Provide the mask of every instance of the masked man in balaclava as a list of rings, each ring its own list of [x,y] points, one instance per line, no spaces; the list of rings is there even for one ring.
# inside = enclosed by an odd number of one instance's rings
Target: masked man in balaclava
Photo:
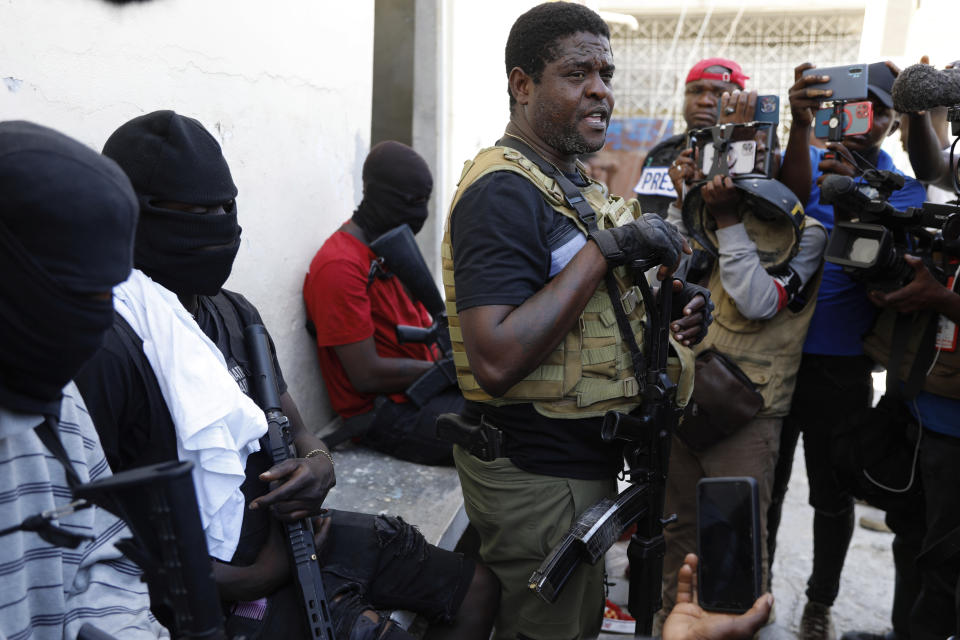
[[[110,289],[129,275],[137,204],[128,180],[113,162],[56,131],[25,122],[0,122],[0,292],[0,575],[0,637],[52,640],[75,637],[86,622],[118,637],[137,639],[170,637],[150,614],[148,596],[138,568],[118,551],[115,544],[131,533],[115,516],[96,506],[74,512],[71,507],[73,486],[111,475],[93,425],[71,378],[97,348],[113,320]]]
[[[284,413],[290,418],[297,457],[272,467],[257,442],[266,430],[264,414],[248,396],[252,372],[243,337],[244,327],[262,322],[255,307],[241,295],[222,289],[239,247],[241,229],[237,222],[236,188],[218,143],[196,120],[160,110],[128,121],[110,136],[102,151],[125,170],[139,198],[141,214],[136,236],[133,275],[115,290],[116,319],[103,347],[77,378],[114,469],[124,469],[166,460],[191,460],[204,531],[221,597],[225,602],[228,635],[255,638],[308,637],[286,552],[281,522],[322,515],[322,502],[335,481],[332,458],[322,442],[306,430],[273,355]],[[463,557],[428,546],[419,533],[401,519],[342,512],[316,519],[324,584],[338,638],[408,637],[372,611],[376,608],[406,607],[450,623],[475,582],[488,576]],[[267,482],[280,483],[272,492]]]
[[[312,261],[302,289],[308,314],[316,330],[319,361],[333,409],[344,419],[346,432],[361,432],[360,440],[367,446],[402,459],[425,464],[452,464],[452,445],[437,438],[434,425],[439,413],[460,413],[465,403],[452,379],[449,386],[418,407],[403,391],[436,366],[440,355],[428,345],[398,341],[396,325],[430,327],[432,320],[423,305],[411,299],[400,280],[378,264],[370,242],[404,223],[416,234],[426,222],[433,181],[425,161],[413,149],[392,140],[374,145],[363,165],[364,196],[352,217],[327,239]]]

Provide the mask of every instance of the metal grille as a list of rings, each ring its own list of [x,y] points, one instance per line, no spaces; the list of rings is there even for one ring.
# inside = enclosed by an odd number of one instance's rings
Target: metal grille
[[[793,83],[794,67],[805,61],[811,61],[821,67],[859,62],[858,57],[863,18],[863,11],[837,11],[828,15],[799,13],[749,15],[742,11],[738,13],[679,13],[675,15],[636,15],[640,29],[633,30],[622,24],[611,24],[612,45],[617,68],[614,87],[616,98],[615,118],[626,119],[638,118],[654,120],[661,130],[656,138],[671,134],[673,122],[678,132],[684,129],[682,113],[683,83],[686,73],[695,62],[705,57],[726,57],[738,61],[750,79],[747,86],[764,94],[777,94],[781,100],[781,137],[788,128],[789,120],[788,90]]]

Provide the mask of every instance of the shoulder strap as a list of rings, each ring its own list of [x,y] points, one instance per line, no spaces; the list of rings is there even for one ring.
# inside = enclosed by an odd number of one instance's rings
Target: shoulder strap
[[[221,289],[221,292],[209,298],[223,321],[228,335],[229,346],[235,360],[238,354],[246,353],[243,335],[245,327],[241,321],[240,310],[229,294]]]
[[[498,143],[498,145],[514,148],[536,164],[544,174],[553,178],[563,191],[567,205],[576,211],[581,222],[590,232],[597,231],[596,213],[589,204],[578,187],[551,163],[543,158],[524,142],[515,137],[505,136]],[[605,285],[613,307],[620,334],[630,351],[635,377],[638,383],[642,385],[646,378],[644,374],[646,367],[644,358],[618,295],[618,289],[612,270],[608,268],[605,275]]]
[[[35,432],[43,444],[54,456],[63,467],[68,485],[72,489],[82,483],[57,433],[57,429],[51,416],[46,416],[43,422],[35,428]]]

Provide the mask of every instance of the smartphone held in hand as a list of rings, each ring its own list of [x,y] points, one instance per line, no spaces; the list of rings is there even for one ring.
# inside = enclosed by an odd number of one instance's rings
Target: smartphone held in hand
[[[700,606],[705,610],[721,612],[742,613],[750,609],[761,593],[762,584],[761,543],[758,490],[756,479],[748,477],[729,477],[725,478],[706,478],[699,481],[697,487],[698,598]]]

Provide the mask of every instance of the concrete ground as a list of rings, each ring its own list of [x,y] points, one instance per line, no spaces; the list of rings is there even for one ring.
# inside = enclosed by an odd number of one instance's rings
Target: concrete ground
[[[837,637],[848,630],[866,630],[881,632],[889,629],[894,576],[891,548],[892,534],[867,530],[859,525],[860,517],[865,516],[882,522],[883,513],[870,507],[858,505],[856,509],[858,525],[855,530],[844,568],[839,596],[832,610]],[[796,637],[806,599],[804,593],[812,562],[812,509],[807,505],[808,487],[801,443],[798,447],[778,539],[778,547],[773,570],[773,591],[775,598],[775,622],[760,635],[765,640]],[[623,605],[627,598],[626,582],[622,576],[626,562],[625,543],[617,543],[607,555],[608,574],[614,582],[610,595],[613,602]],[[602,632],[599,639],[611,640],[629,636]]]

